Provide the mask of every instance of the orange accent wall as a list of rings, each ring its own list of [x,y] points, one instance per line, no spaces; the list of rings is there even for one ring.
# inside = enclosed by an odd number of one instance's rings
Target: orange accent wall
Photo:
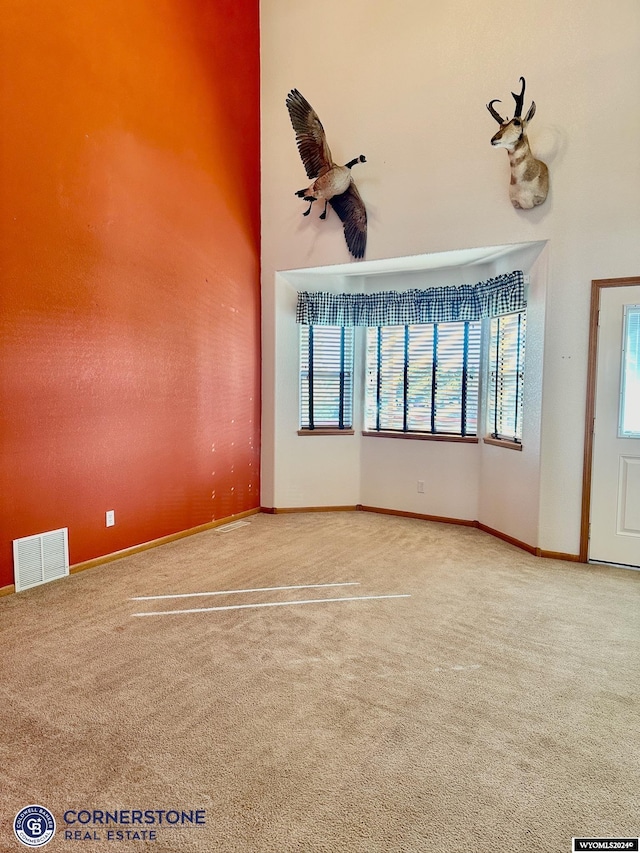
[[[13,583],[12,539],[61,527],[69,527],[70,560],[73,564],[259,506],[260,345],[259,288],[259,0],[46,0],[7,0],[0,19],[0,109],[3,127],[0,153],[0,587]],[[105,528],[105,510],[115,509],[116,526]]]

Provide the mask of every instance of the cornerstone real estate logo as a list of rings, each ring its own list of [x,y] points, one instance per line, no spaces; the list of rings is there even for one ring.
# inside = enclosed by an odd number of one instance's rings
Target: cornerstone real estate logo
[[[33,804],[22,808],[15,817],[13,826],[16,837],[23,844],[32,848],[42,847],[50,841],[56,830],[56,822],[51,812],[43,806]]]
[[[62,818],[64,829],[60,830],[65,840],[82,842],[91,841],[155,841],[162,830],[177,826],[204,827],[206,822],[206,811],[202,809],[84,809],[66,809]],[[52,813],[41,805],[31,805],[21,809],[14,819],[14,832],[20,843],[33,848],[42,847],[50,841],[56,830],[56,823]]]

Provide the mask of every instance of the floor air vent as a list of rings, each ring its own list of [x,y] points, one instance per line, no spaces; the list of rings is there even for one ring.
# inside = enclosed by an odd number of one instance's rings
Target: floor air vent
[[[214,529],[218,532],[228,532],[250,524],[250,522],[238,520],[217,527]]]
[[[68,528],[61,529],[13,540],[14,570],[14,579],[16,592],[21,591],[69,575],[68,538]]]

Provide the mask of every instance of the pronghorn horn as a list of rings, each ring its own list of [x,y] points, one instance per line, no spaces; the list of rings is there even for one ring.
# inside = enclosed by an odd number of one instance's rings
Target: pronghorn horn
[[[514,97],[516,103],[516,107],[515,111],[514,118],[521,118],[522,111],[524,99],[525,83],[524,77],[521,77],[520,80],[522,84],[521,91],[519,95],[512,92],[512,96]]]
[[[500,103],[502,102],[498,99],[494,99],[487,104],[487,108],[496,121],[501,125],[505,123],[505,122],[492,105],[497,102]]]

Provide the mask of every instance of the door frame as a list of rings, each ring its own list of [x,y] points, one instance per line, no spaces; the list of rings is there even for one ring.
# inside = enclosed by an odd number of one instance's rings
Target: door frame
[[[598,323],[602,292],[606,288],[628,286],[640,286],[640,276],[632,277],[592,280],[588,358],[587,391],[585,423],[583,475],[580,545],[579,561],[588,563],[590,513],[591,505],[591,487],[593,456],[593,440],[595,409],[595,399],[597,371]]]

